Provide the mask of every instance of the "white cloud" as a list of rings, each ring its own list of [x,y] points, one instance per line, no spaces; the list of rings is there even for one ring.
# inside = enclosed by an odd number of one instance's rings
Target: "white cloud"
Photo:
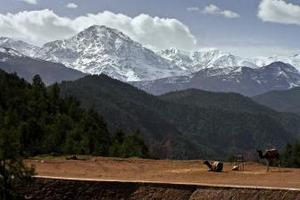
[[[264,21],[268,22],[272,22],[286,24],[293,24],[300,25],[300,5],[296,5],[283,0],[262,0],[259,6],[258,13],[258,17]]]
[[[237,13],[230,10],[223,10],[216,6],[217,5],[211,4],[207,6],[202,10],[202,13],[207,14],[221,16],[228,18],[237,18],[241,16]]]
[[[217,5],[211,4],[207,6],[203,9],[198,8],[200,7],[190,7],[186,9],[191,12],[197,11],[195,12],[200,12],[204,14],[214,15],[221,16],[228,18],[237,18],[241,16],[237,13],[230,10],[223,10],[216,6]]]
[[[142,14],[132,18],[122,14],[117,14],[107,11],[101,12],[97,14],[87,14],[73,19],[59,16],[52,11],[47,9],[43,10],[37,11],[25,11],[14,14],[0,14],[0,34],[3,36],[13,37],[27,41],[36,44],[40,45],[46,42],[59,39],[67,38],[92,25],[104,25],[118,29],[137,41],[148,47],[152,47],[154,49],[162,49],[172,47],[188,50],[195,48],[196,40],[186,25],[175,19],[152,17],[146,14]]]
[[[29,4],[37,4],[37,0],[20,0],[23,1]]]
[[[78,5],[74,3],[69,3],[65,6],[68,8],[74,9],[78,8]]]

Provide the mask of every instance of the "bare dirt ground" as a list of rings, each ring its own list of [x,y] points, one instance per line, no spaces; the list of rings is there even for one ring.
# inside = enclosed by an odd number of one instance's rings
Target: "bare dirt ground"
[[[132,181],[156,181],[170,183],[188,183],[211,184],[239,185],[244,186],[269,187],[295,188],[300,189],[300,169],[284,168],[273,168],[268,172],[266,172],[266,166],[256,163],[251,162],[246,164],[245,171],[231,171],[232,165],[229,163],[225,163],[224,168],[224,172],[219,173],[209,172],[208,173],[206,165],[205,167],[200,160],[192,161],[157,160],[131,159],[108,158],[98,157],[94,157],[87,160],[66,160],[62,158],[47,160],[26,160],[26,163],[35,167],[37,175],[44,176],[80,178],[102,179]]]

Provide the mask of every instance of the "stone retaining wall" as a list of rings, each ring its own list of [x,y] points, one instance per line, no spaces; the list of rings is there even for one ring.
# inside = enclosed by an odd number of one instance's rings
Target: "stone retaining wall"
[[[250,200],[274,200],[278,199],[283,200],[300,200],[300,190],[267,189],[247,188],[221,187],[205,186],[196,185],[176,184],[148,183],[128,182],[106,181],[91,181],[68,180],[39,178],[35,178],[33,183],[24,187],[20,190],[23,196],[26,196],[27,199],[38,200],[94,200],[98,199],[105,200],[123,200],[127,199],[134,200],[157,200],[161,199],[166,200],[207,200],[211,199],[234,200],[232,199],[241,200],[245,199]]]

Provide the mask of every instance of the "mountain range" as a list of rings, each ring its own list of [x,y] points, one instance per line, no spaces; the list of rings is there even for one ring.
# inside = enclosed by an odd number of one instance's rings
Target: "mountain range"
[[[87,74],[106,74],[111,77],[122,81],[132,83],[133,85],[153,94],[160,94],[171,91],[192,88],[196,88],[215,91],[231,91],[251,96],[256,95],[273,90],[285,90],[293,87],[300,86],[299,80],[300,58],[299,54],[291,56],[281,56],[253,58],[244,58],[214,49],[210,49],[188,52],[172,48],[156,52],[144,47],[121,32],[115,29],[104,26],[98,26],[94,25],[67,39],[49,42],[40,47],[33,46],[22,41],[1,37],[0,40],[0,46],[13,49],[25,55],[34,59],[44,60],[52,62],[61,63],[69,68],[77,70]]]
[[[161,96],[153,96],[130,85],[111,78],[105,75],[87,76],[78,80],[65,82],[59,85],[63,96],[73,96],[80,100],[84,108],[93,108],[97,111],[107,120],[108,126],[111,131],[115,131],[119,128],[129,131],[138,129],[142,132],[147,143],[153,155],[159,158],[168,158],[185,159],[202,158],[223,159],[232,154],[240,152],[254,154],[253,149],[257,148],[276,147],[280,149],[287,143],[292,141],[300,136],[300,116],[288,113],[281,113],[259,104],[247,97],[233,93],[217,93],[193,89],[182,91],[169,93]]]
[[[230,70],[236,67],[240,67],[259,68],[270,64],[274,62],[283,62],[291,65],[295,67],[300,72],[300,54],[296,54],[291,56],[278,56],[262,57],[246,58],[234,55],[230,53],[223,52],[217,49],[205,49],[196,51],[188,52],[184,51],[174,48],[169,49],[163,50],[156,52],[161,56],[167,59],[173,63],[185,69],[190,71],[191,73],[196,72],[203,69],[210,68],[218,69],[223,68],[228,68],[230,72]]]
[[[131,84],[152,94],[158,95],[173,91],[183,90],[193,88],[221,92],[234,92],[249,96],[252,96],[260,94],[273,90],[286,90],[300,85],[300,73],[291,65],[280,62],[275,62],[271,64],[260,68],[238,67],[232,67],[229,71],[229,68],[207,68],[191,74],[182,76],[172,77],[150,81],[132,82]]]

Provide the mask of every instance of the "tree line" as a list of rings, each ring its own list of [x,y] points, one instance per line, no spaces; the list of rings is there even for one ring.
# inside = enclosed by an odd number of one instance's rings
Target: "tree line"
[[[281,159],[280,157],[283,166],[286,167],[291,167],[300,168],[300,141],[298,141],[293,144],[287,144],[283,151],[282,150]]]
[[[22,158],[43,154],[83,154],[103,156],[128,157],[141,157],[145,158],[149,157],[149,152],[139,131],[134,131],[129,133],[119,130],[114,134],[108,130],[105,120],[94,109],[84,109],[80,107],[80,103],[73,97],[61,98],[59,84],[55,84],[47,88],[38,74],[33,77],[32,83],[28,83],[24,79],[20,79],[16,74],[8,74],[0,70],[0,195],[0,199],[19,199],[16,192],[16,186],[20,183],[24,183],[30,180],[31,175],[34,173],[33,169],[27,167],[22,163]]]
[[[139,131],[135,131],[126,134],[120,129],[116,135],[109,132],[105,121],[94,109],[84,109],[80,107],[80,103],[73,97],[61,98],[59,84],[55,84],[47,88],[41,79],[39,75],[33,77],[32,84],[28,83],[22,79],[18,78],[16,74],[8,74],[1,72],[0,83],[0,136],[8,134],[15,140],[20,155],[25,156],[32,156],[40,154],[56,153],[59,154],[82,154],[125,157],[134,156],[145,157],[149,156],[148,151]],[[119,150],[123,148],[127,150]],[[128,146],[133,147],[128,149]]]

